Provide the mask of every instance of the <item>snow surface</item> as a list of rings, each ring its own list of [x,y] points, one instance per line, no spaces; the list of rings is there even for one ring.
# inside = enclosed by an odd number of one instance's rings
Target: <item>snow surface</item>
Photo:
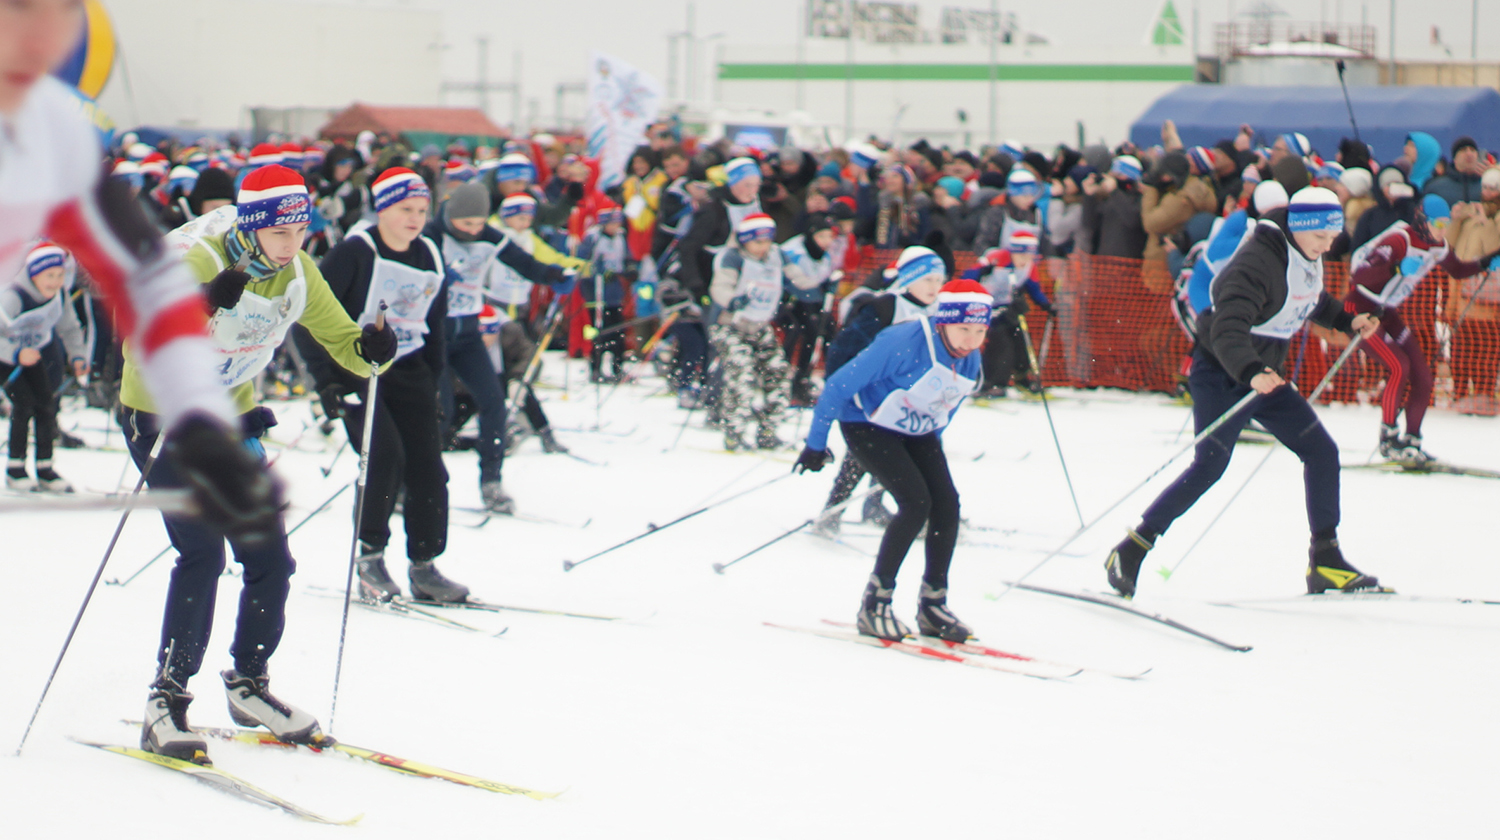
[[[1,613],[0,834],[7,838],[98,836],[328,837],[345,830],[372,837],[682,838],[1005,837],[1215,838],[1260,837],[1380,838],[1493,836],[1500,607],[1449,603],[1264,603],[1233,609],[1212,602],[1300,595],[1307,540],[1297,459],[1280,450],[1169,583],[1151,571],[1174,563],[1269,449],[1243,444],[1226,477],[1148,557],[1137,603],[1255,650],[1237,654],[1116,611],[1024,592],[989,600],[1078,526],[1040,403],[1013,400],[963,408],[945,443],[970,521],[1016,532],[973,531],[955,559],[950,603],[990,645],[1082,665],[1152,672],[1140,682],[1089,674],[1052,682],[934,662],[761,626],[852,619],[876,539],[850,536],[851,548],[798,534],[717,575],[710,569],[801,523],[818,510],[834,471],[791,478],[565,573],[560,565],[788,471],[793,455],[723,455],[698,414],[674,450],[683,415],[653,381],[620,389],[598,416],[580,365],[548,361],[547,409],[560,428],[604,423],[608,433],[560,432],[575,451],[608,467],[542,453],[533,440],[507,462],[506,483],[524,511],[565,525],[454,515],[441,569],[489,601],[624,616],[610,623],[538,615],[461,612],[455,618],[507,634],[497,638],[359,610],[351,614],[334,734],[351,743],[533,789],[567,791],[545,802],[408,777],[349,759],[210,742],[217,764],[329,817],[365,816],[356,829],[319,826],[239,801],[157,768],[72,744],[69,736],[133,745],[149,682],[169,562],[160,560],[129,587],[100,586],[21,757],[11,756],[118,516],[107,512],[12,514],[6,519],[8,601]],[[1343,546],[1352,562],[1406,593],[1500,599],[1494,544],[1500,480],[1345,471]],[[1059,391],[1051,408],[1085,516],[1092,519],[1181,448],[1187,409],[1154,395]],[[307,589],[343,586],[351,537],[347,495],[291,539],[298,562],[283,645],[272,664],[273,689],[328,721],[341,603]],[[276,437],[297,520],[355,474],[347,453],[326,480],[319,473],[343,438],[307,430],[307,405],[282,403]],[[1174,465],[1030,579],[1041,586],[1106,589],[1101,559],[1179,465]],[[1434,411],[1425,428],[1429,449],[1460,464],[1500,469],[1496,421]],[[198,725],[230,725],[215,673],[227,665],[238,580],[223,577],[215,635],[190,716]],[[59,469],[77,484],[104,490],[135,479],[120,452],[59,451]],[[1379,418],[1373,407],[1320,408],[1349,464],[1370,458]],[[159,518],[140,512],[132,518],[104,579],[125,578],[166,544]],[[454,504],[478,504],[474,455],[449,455]],[[900,577],[897,608],[910,619],[921,568],[919,545]],[[63,424],[104,443],[104,413],[73,409]],[[403,578],[398,521],[391,570]]]

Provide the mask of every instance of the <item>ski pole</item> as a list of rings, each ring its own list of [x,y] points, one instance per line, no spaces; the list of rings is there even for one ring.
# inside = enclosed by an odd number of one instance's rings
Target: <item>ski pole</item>
[[[371,362],[365,401],[358,474],[356,482],[354,526],[347,572],[334,679],[327,732],[331,735],[335,718],[348,619],[355,576],[366,497],[366,488],[377,404],[379,373],[379,363]],[[386,302],[381,300],[375,323],[377,330],[383,330],[386,322]]]
[[[1178,570],[1224,515],[1275,453],[1278,448],[1272,447],[1220,510],[1182,555],[1174,566],[1168,569],[1164,566],[1157,571],[1165,582]],[[1306,400],[1310,403],[1314,402],[1332,382],[1335,376],[1362,341],[1364,337],[1356,335]]]
[[[637,379],[646,365],[654,358],[660,347],[662,339],[680,317],[682,313],[678,306],[674,306],[671,312],[663,321],[641,349],[640,358],[628,374],[613,384],[610,390],[604,397],[603,403],[607,403],[625,382]],[[683,302],[680,306],[685,306],[687,302]]]
[[[1249,406],[1261,394],[1252,390],[1196,435],[1194,439],[1175,453],[1165,462],[1115,502],[1081,528],[1024,574],[1014,581],[1006,583],[1006,589],[996,596],[996,601],[1015,589],[1016,585],[1023,582],[1069,546],[1080,536],[1095,526],[1184,454],[1195,447],[1233,417]]]
[[[517,387],[516,395],[508,409],[507,417],[518,417],[523,405],[526,395],[531,389],[531,384],[539,374],[542,354],[550,344],[556,329],[561,320],[562,314],[560,307],[561,296],[554,296],[545,316],[548,326],[521,375],[516,381]],[[568,370],[565,364],[564,371]]]
[[[606,328],[598,327],[591,331],[592,335],[585,334],[585,338],[592,340],[628,329],[658,317],[667,316],[680,310],[689,305],[692,301],[683,301],[648,315],[640,316]]]
[[[1040,367],[1037,368],[1039,375],[1047,363],[1051,340],[1058,317],[1054,315],[1048,318],[1041,343],[1041,347],[1039,351],[1039,363]]]
[[[712,563],[714,572],[722,575],[726,569],[814,524],[817,519],[808,519],[795,527],[735,558],[725,563]],[[884,489],[872,475],[871,486],[864,491],[853,495],[845,501],[821,511],[818,518],[836,516],[856,501],[861,501]]]
[[[124,509],[67,635],[57,658],[45,683],[41,695],[24,731],[15,753],[16,757],[20,755],[33,726],[68,650],[111,556],[131,513],[137,505],[137,501],[149,474],[161,451],[166,435],[165,431],[161,429],[141,470],[141,474]]]
[[[320,471],[325,478],[329,476],[345,450],[350,445],[347,437],[336,452],[334,457],[330,463],[325,467],[319,467]]]
[[[576,561],[564,560],[563,565],[564,571],[570,571],[574,568],[585,563],[667,529],[713,509],[724,505],[790,477],[793,473],[786,473],[770,480],[754,486],[719,501],[702,506],[663,525],[658,526],[650,522],[646,531],[631,538]]]
[[[1051,413],[1045,389],[1042,385],[1041,371],[1031,339],[1025,316],[1018,314],[1017,318],[1027,353],[1037,382],[1038,390],[1060,462],[1080,526],[1085,527],[1081,511],[1061,447],[1060,442]]]
[[[712,362],[706,367],[698,396],[688,410],[676,436],[671,446],[662,452],[674,451],[677,447],[690,422],[691,417],[700,404],[706,401],[708,395],[710,383],[721,359],[716,355]]]

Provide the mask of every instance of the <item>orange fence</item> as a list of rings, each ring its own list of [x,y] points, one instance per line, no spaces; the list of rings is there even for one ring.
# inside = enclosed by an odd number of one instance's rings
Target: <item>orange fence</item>
[[[1192,346],[1171,315],[1172,281],[1164,265],[1122,258],[1076,255],[1068,259],[1045,259],[1040,284],[1059,309],[1056,323],[1037,309],[1027,319],[1042,360],[1044,381],[1051,385],[1168,392],[1175,390],[1184,358]],[[1434,404],[1479,414],[1500,414],[1496,395],[1500,364],[1500,274],[1485,283],[1482,276],[1455,282],[1439,271],[1433,271],[1399,310],[1424,350],[1435,377]],[[1316,327],[1294,336],[1288,367],[1306,393],[1324,376],[1349,339]],[[1385,377],[1384,367],[1358,352],[1341,371],[1322,399],[1327,402],[1351,402],[1377,399]],[[1325,269],[1328,293],[1341,298],[1348,289],[1347,263],[1330,261]],[[867,254],[851,280],[857,282],[894,261],[895,252],[881,251]],[[974,254],[955,254],[958,270],[973,266]]]

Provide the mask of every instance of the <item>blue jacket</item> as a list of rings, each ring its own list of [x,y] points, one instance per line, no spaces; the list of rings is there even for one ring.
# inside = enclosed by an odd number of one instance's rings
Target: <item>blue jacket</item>
[[[1248,213],[1244,210],[1237,210],[1225,218],[1217,231],[1213,235],[1194,268],[1188,287],[1189,297],[1194,313],[1198,314],[1211,306],[1210,291],[1212,280],[1224,266],[1237,249],[1249,223]]]
[[[934,360],[928,353],[921,320],[894,325],[881,331],[865,350],[829,377],[815,407],[811,426],[806,441],[809,448],[821,451],[828,449],[828,435],[834,421],[868,423],[865,412],[853,402],[857,394],[862,405],[873,410],[894,390],[913,387],[930,370]],[[934,325],[933,350],[937,363],[951,368],[965,378],[977,380],[981,377],[981,355],[977,350],[958,360],[950,356]]]

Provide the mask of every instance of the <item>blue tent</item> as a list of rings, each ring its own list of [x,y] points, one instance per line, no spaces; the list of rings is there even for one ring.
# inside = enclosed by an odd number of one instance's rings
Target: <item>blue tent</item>
[[[1339,139],[1353,136],[1341,88],[1334,86],[1239,86],[1206,84],[1184,85],[1158,99],[1131,127],[1130,141],[1143,148],[1159,143],[1161,124],[1172,118],[1185,145],[1206,145],[1237,135],[1240,124],[1249,124],[1257,133],[1257,142],[1269,146],[1279,134],[1296,131],[1307,135],[1314,149],[1330,160],[1337,152]],[[1386,162],[1398,157],[1407,132],[1424,131],[1433,135],[1442,146],[1445,158],[1452,142],[1460,136],[1472,136],[1481,148],[1500,151],[1500,93],[1491,88],[1469,87],[1350,87],[1349,96],[1362,140],[1374,147],[1376,161]]]

